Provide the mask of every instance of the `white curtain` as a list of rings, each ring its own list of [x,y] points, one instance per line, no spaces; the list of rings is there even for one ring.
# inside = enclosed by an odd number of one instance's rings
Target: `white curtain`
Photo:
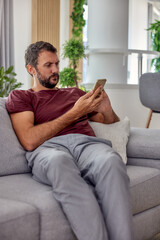
[[[0,0],[0,67],[3,66],[6,70],[9,66],[14,65],[14,49],[13,27],[13,0]]]

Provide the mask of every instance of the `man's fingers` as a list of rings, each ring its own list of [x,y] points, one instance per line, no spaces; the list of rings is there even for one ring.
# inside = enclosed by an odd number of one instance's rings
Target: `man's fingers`
[[[93,94],[93,98],[99,97],[100,94],[101,96],[102,90],[102,86],[99,86],[94,92]]]
[[[101,86],[97,88],[96,91],[93,92],[93,90],[90,91],[81,97],[81,98],[86,99],[90,98],[92,95],[93,99],[97,97],[101,92],[102,91],[102,87]]]
[[[90,91],[83,96],[83,99],[86,99],[92,96],[93,94],[93,90]]]
[[[100,97],[99,95],[96,99],[95,97],[95,102],[98,104],[100,104],[103,99],[103,93],[100,93]]]

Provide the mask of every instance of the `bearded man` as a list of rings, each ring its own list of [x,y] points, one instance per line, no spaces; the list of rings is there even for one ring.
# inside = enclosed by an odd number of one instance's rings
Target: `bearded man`
[[[119,121],[119,117],[115,113],[112,108],[111,103],[106,92],[99,87],[95,92],[91,91],[86,93],[77,88],[58,88],[57,84],[59,80],[59,61],[56,48],[49,43],[41,41],[31,44],[27,49],[25,55],[26,67],[29,73],[33,76],[34,84],[32,88],[28,90],[15,90],[11,92],[7,101],[6,106],[11,118],[14,129],[21,144],[26,150],[26,156],[29,166],[32,168],[33,178],[38,181],[45,184],[51,185],[53,189],[53,196],[60,204],[78,240],[133,240],[133,227],[130,203],[129,180],[126,171],[126,167],[122,161],[121,157],[113,150],[109,141],[102,139],[96,137],[93,130],[89,125],[88,120],[109,124]]]

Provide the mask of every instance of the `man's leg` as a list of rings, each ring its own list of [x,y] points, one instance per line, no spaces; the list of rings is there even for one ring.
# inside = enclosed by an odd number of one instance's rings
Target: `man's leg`
[[[91,182],[95,187],[95,191],[97,196],[103,213],[107,228],[108,232],[108,236],[110,240],[133,240],[133,229],[131,209],[130,202],[129,183],[129,179],[126,172],[126,167],[122,161],[121,157],[109,146],[103,142],[95,142],[96,140],[91,143],[91,139],[89,144],[87,143],[85,147],[82,143],[77,149],[83,153],[79,156],[78,163],[79,167],[81,170],[84,178],[87,182]],[[82,151],[80,149],[82,146]]]
[[[50,148],[40,148],[33,152],[27,154],[28,160],[34,162],[32,171],[35,178],[41,182],[47,184],[52,185],[53,189],[54,197],[60,202],[65,213],[78,240],[108,240],[106,228],[102,214],[99,206],[95,197],[93,193],[81,176],[78,167],[77,167],[71,154],[64,147],[58,146],[58,149],[54,148]]]

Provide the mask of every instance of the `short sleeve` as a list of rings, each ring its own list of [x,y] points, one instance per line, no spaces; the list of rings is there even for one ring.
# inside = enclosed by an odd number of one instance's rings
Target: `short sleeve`
[[[33,113],[32,101],[31,103],[31,98],[27,91],[23,90],[13,90],[10,94],[6,102],[6,107],[7,111],[11,114],[12,113],[16,113],[26,111],[32,111]]]
[[[86,94],[87,93],[82,90],[78,88],[74,88],[77,90],[80,97]]]

